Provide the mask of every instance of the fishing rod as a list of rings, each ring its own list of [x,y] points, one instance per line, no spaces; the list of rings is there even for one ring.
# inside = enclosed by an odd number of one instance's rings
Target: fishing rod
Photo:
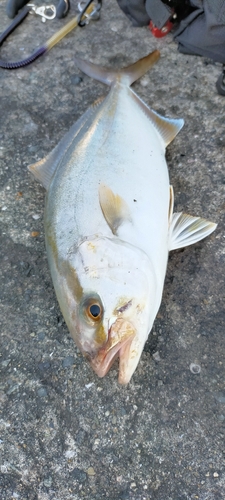
[[[0,59],[0,68],[7,69],[17,69],[28,65],[47,52],[71,31],[78,26],[83,27],[91,20],[95,20],[99,19],[102,4],[102,0],[88,0],[83,7],[81,1],[78,5],[79,13],[74,17],[62,28],[55,33],[52,37],[48,39],[46,43],[37,49],[29,56],[22,60],[14,62],[5,61]],[[10,16],[17,15],[9,26],[0,36],[0,47],[6,39],[25,19],[30,13],[41,16],[43,22],[54,19],[57,15],[57,8],[53,5],[43,5],[39,7],[35,6],[35,4],[30,4],[25,0],[14,0],[14,3],[10,3],[7,5]],[[63,17],[67,14],[69,8],[69,4],[68,0],[61,0],[60,4],[60,10],[58,10],[58,16]],[[24,8],[18,13],[20,6]],[[64,3],[64,10],[62,8]]]

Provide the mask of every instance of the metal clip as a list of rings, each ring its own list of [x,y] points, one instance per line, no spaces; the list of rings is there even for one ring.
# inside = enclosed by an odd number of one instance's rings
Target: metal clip
[[[46,22],[46,18],[48,20],[51,20],[55,18],[56,16],[56,7],[53,5],[45,5],[38,7],[33,4],[27,4],[27,6],[31,8],[30,14],[31,13],[33,13],[41,16],[42,18],[42,22]],[[48,14],[49,11],[51,11],[51,14]]]
[[[81,18],[83,17],[86,19],[84,20],[80,20],[79,24],[81,27],[86,25],[87,23],[88,25],[91,20],[98,20],[100,16],[100,11],[102,2],[99,0],[97,1],[97,5],[96,6],[96,1],[92,12],[89,15],[86,11],[88,7],[92,2],[91,1],[86,3],[82,0],[78,3],[78,9],[81,14]]]

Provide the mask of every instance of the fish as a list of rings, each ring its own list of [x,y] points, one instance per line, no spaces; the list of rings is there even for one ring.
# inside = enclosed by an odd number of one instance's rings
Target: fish
[[[47,254],[52,279],[59,304],[70,333],[78,347],[99,377],[105,376],[118,357],[119,367],[118,383],[127,384],[134,373],[161,303],[169,252],[196,243],[212,233],[218,225],[203,218],[174,212],[174,194],[170,181],[165,156],[165,148],[176,136],[183,126],[184,120],[165,118],[146,105],[131,88],[131,84],[147,72],[161,55],[156,51],[125,68],[118,70],[104,68],[76,57],[75,62],[79,69],[91,77],[110,86],[109,93],[89,107],[47,157],[28,167],[33,176],[46,188],[45,217],[44,223]]]

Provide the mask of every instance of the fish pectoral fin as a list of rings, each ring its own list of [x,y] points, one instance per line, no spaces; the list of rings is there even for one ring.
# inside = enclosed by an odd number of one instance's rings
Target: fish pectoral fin
[[[169,251],[184,247],[195,243],[201,240],[212,233],[218,225],[214,223],[202,218],[198,217],[194,217],[187,214],[179,213],[174,213],[172,219],[170,227],[169,247]]]
[[[99,189],[99,200],[102,211],[106,221],[114,234],[116,233],[120,225],[121,225],[125,222],[132,222],[132,221],[128,205],[127,204],[124,199],[117,194],[114,194],[110,188],[104,184],[100,184]]]

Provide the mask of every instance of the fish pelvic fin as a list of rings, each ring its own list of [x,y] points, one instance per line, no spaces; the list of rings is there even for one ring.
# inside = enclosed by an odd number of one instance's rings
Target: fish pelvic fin
[[[174,192],[173,187],[171,184],[169,187],[169,207],[168,216],[169,224],[171,224],[173,216],[174,200]]]
[[[172,219],[170,227],[169,242],[169,251],[184,247],[195,243],[201,240],[212,233],[218,225],[214,223],[202,218],[198,217],[194,217],[187,214],[179,213],[174,213]]]
[[[122,80],[126,81],[127,85],[131,85],[135,81],[145,74],[150,68],[160,57],[160,53],[157,49],[151,53],[133,64],[119,70],[113,70],[102,67],[86,61],[76,57],[75,61],[80,70],[89,76],[97,80],[110,86],[117,80]]]
[[[99,200],[102,211],[106,221],[111,229],[113,234],[117,234],[118,228],[125,222],[132,222],[130,213],[129,208],[125,200],[117,194],[114,194],[112,190],[106,185],[101,183],[99,187]]]

